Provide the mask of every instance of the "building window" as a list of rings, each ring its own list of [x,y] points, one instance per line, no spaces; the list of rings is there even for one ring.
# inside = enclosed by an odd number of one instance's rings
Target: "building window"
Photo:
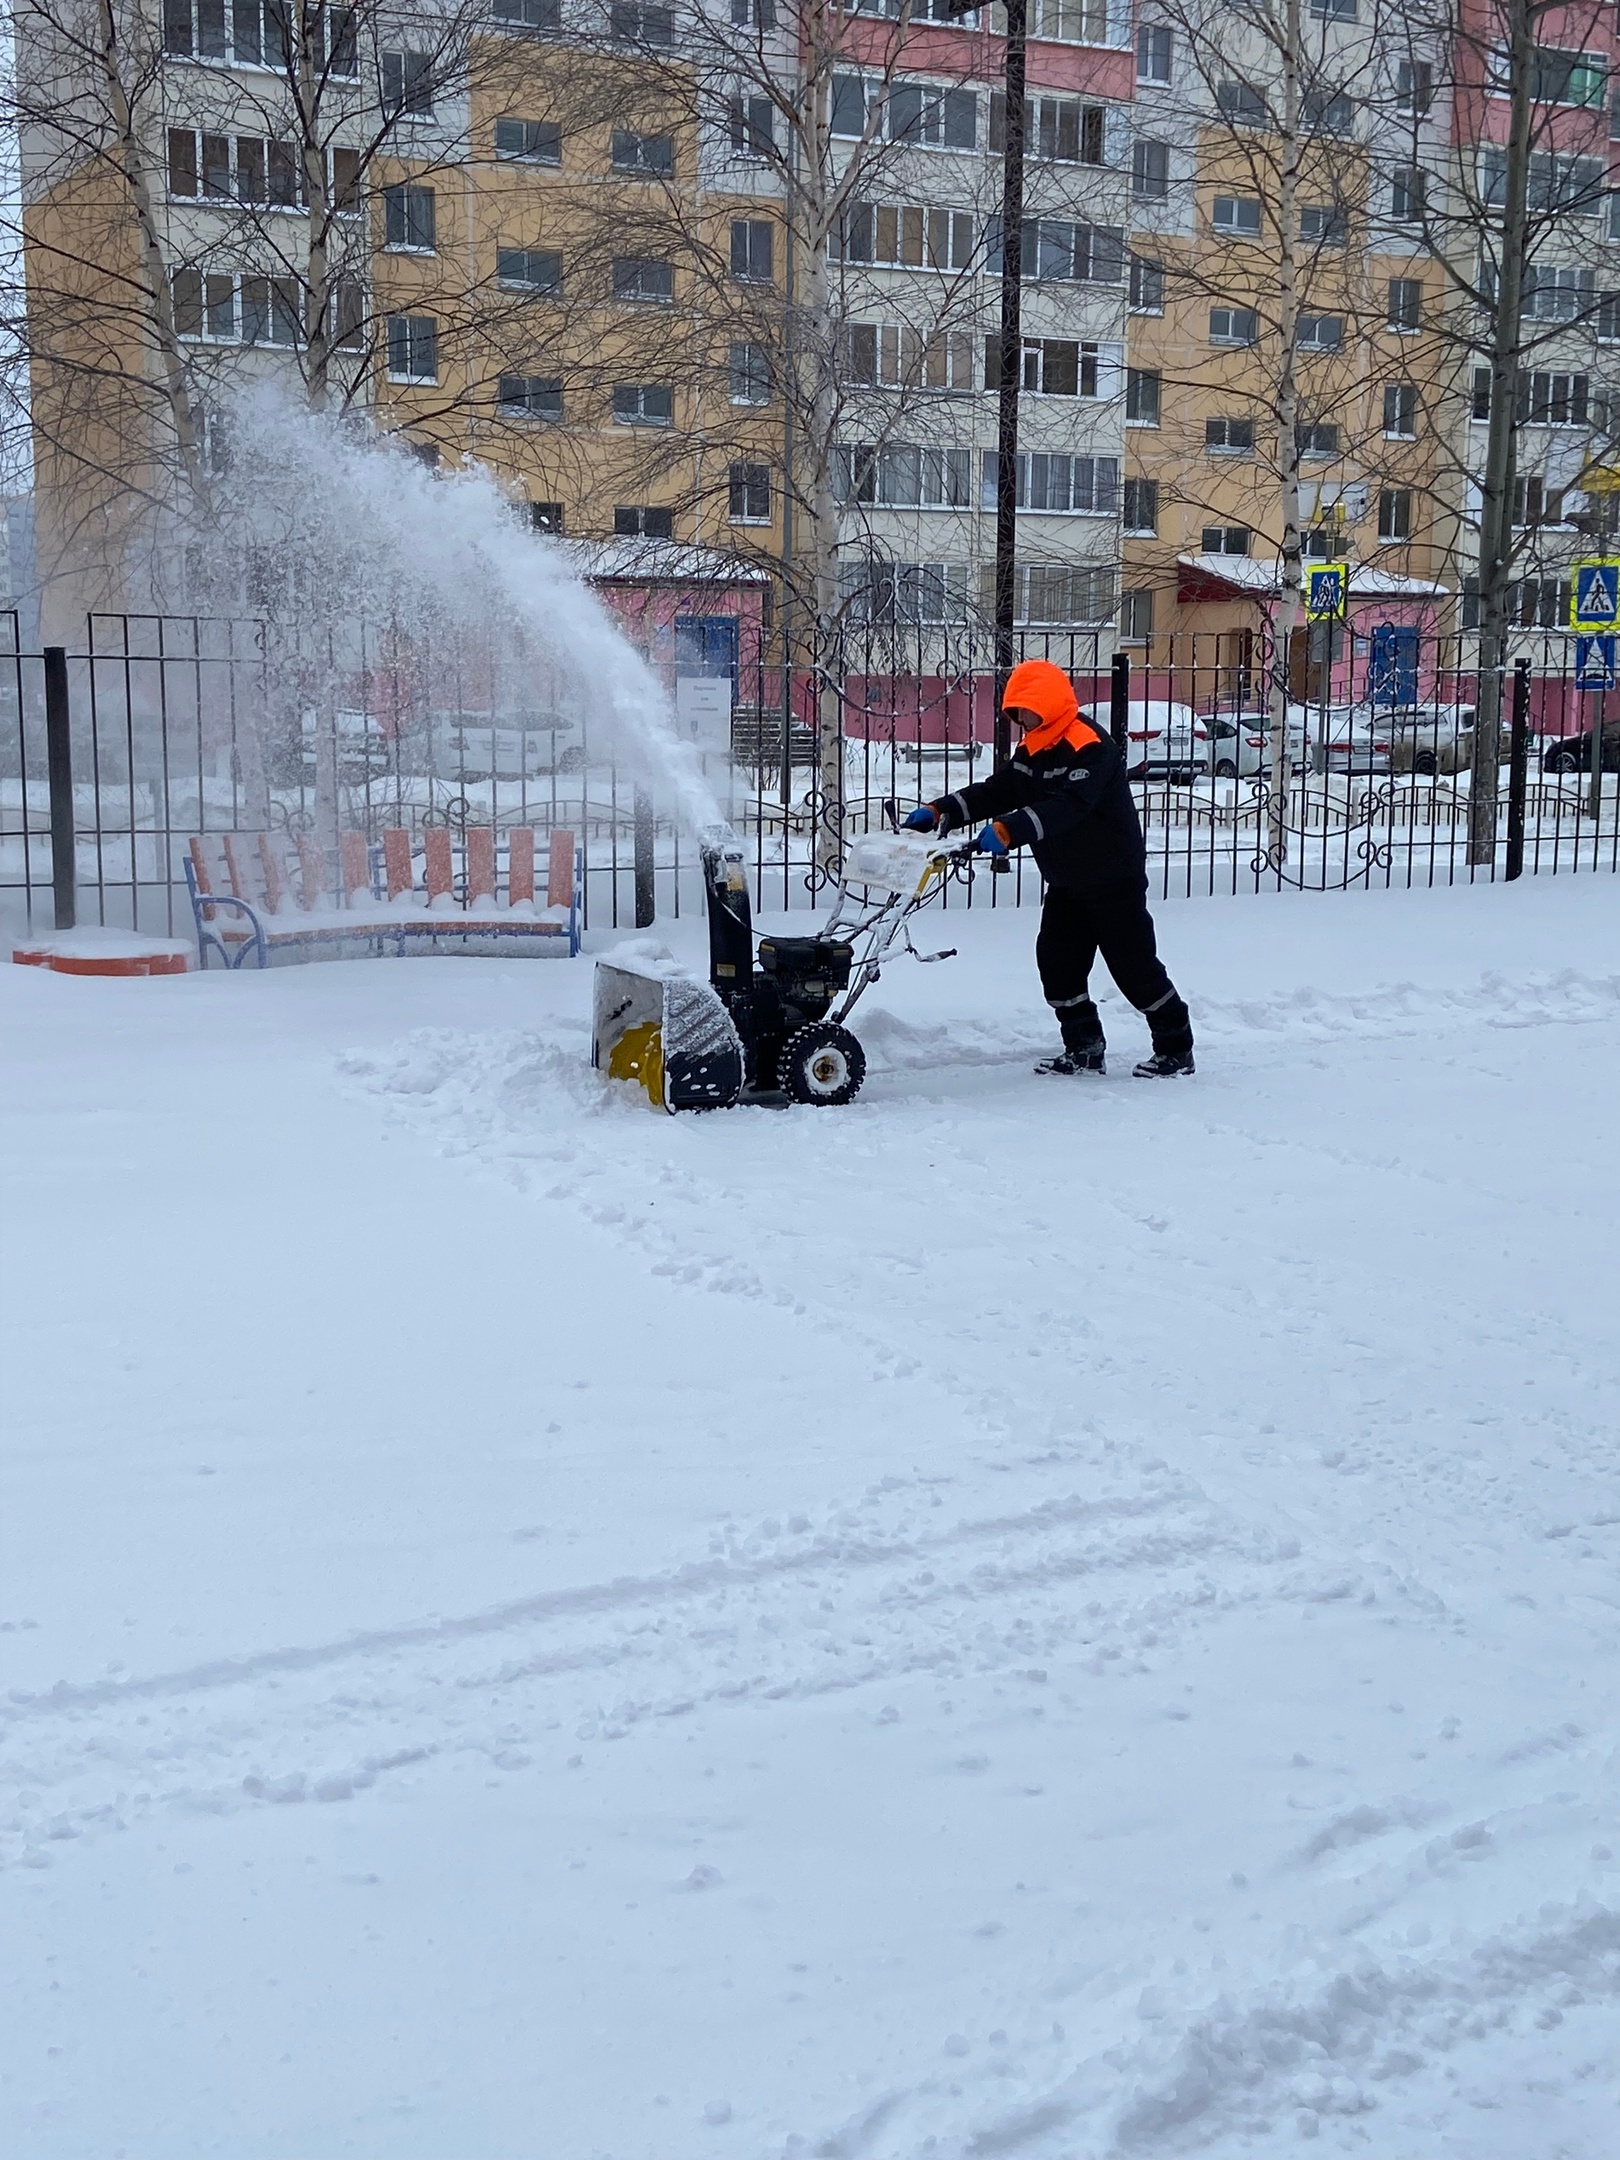
[[[850,383],[871,387],[892,387],[933,392],[969,393],[976,389],[973,341],[964,333],[938,333],[928,336],[908,325],[857,323],[848,326],[845,341],[845,367]]]
[[[774,281],[774,227],[770,220],[733,219],[730,225],[731,273],[734,279],[768,285]]]
[[[1595,293],[1595,272],[1587,267],[1531,263],[1525,266],[1522,293],[1522,313],[1527,318],[1538,321],[1569,322],[1586,313],[1591,307]]]
[[[733,461],[729,466],[728,487],[728,514],[730,523],[768,524],[771,520],[771,498],[770,471],[767,465]]]
[[[1019,564],[1015,567],[1014,620],[1022,625],[1059,627],[1106,622],[1116,611],[1116,576],[1114,570],[1071,564]],[[983,592],[986,614],[994,610],[994,570],[985,565]]]
[[[1255,426],[1252,417],[1209,417],[1205,423],[1205,449],[1211,453],[1252,455],[1255,445]]]
[[[732,404],[756,406],[769,403],[771,394],[769,356],[765,348],[755,343],[734,342],[729,347],[728,373],[729,395]]]
[[[561,164],[562,129],[560,123],[509,117],[498,119],[495,125],[495,150],[498,160],[514,160],[556,166]]]
[[[532,531],[551,536],[560,536],[564,530],[564,506],[558,502],[531,501],[528,507]]]
[[[388,374],[392,380],[431,383],[438,380],[436,319],[430,316],[390,316],[387,321]]]
[[[561,0],[491,0],[491,18],[506,28],[543,33],[554,33],[561,28]]]
[[[1024,341],[1020,388],[1035,395],[1094,398],[1101,394],[1102,347],[1096,342],[1053,339],[1036,339]],[[1001,384],[1001,349],[999,336],[985,339],[985,389],[998,390]]]
[[[1426,117],[1433,102],[1433,65],[1431,61],[1407,59],[1396,63],[1396,110],[1402,114],[1417,118]]]
[[[612,390],[612,410],[615,424],[669,427],[673,420],[673,395],[671,386],[660,384],[616,384]]]
[[[668,260],[637,258],[615,258],[612,265],[612,294],[616,300],[669,304],[674,298],[674,268]]]
[[[1388,281],[1387,298],[1387,322],[1389,330],[1401,333],[1417,332],[1421,329],[1423,287],[1420,280],[1395,278]]]
[[[1159,371],[1129,368],[1126,374],[1126,418],[1128,423],[1155,427],[1160,425],[1162,381]]]
[[[228,17],[222,0],[163,0],[163,48],[169,56],[234,61],[239,65],[286,69],[290,57],[283,0],[237,0]],[[358,72],[357,45],[353,12],[349,8],[309,8],[315,64],[336,77],[353,78]]]
[[[639,176],[660,177],[671,175],[674,170],[674,139],[668,135],[644,134],[615,128],[611,138],[611,163],[616,172]]]
[[[1320,458],[1337,456],[1340,449],[1340,427],[1335,423],[1311,422],[1297,425],[1295,432],[1298,453],[1303,458]]]
[[[234,137],[173,128],[167,132],[167,187],[171,196],[291,209],[305,206],[301,165],[291,145],[255,137]],[[335,191],[354,190],[358,179],[358,152],[339,148],[329,154],[328,177]],[[340,199],[334,207],[354,208],[354,202]]]
[[[1212,344],[1252,347],[1258,342],[1259,330],[1258,312],[1252,309],[1218,306],[1209,310],[1209,337]]]
[[[1403,542],[1410,539],[1412,528],[1412,491],[1408,489],[1382,489],[1379,494],[1378,511],[1378,538],[1381,543]]]
[[[1305,205],[1300,211],[1300,239],[1324,247],[1344,247],[1347,239],[1347,216],[1343,207],[1336,205]]]
[[[1123,229],[1070,220],[1044,218],[1024,220],[1021,237],[1021,254],[1024,274],[1028,279],[1116,284],[1124,279],[1126,255]],[[991,219],[985,267],[993,274],[1000,272],[1001,240],[998,220]]]
[[[418,186],[396,185],[383,190],[386,247],[391,249],[430,252],[434,251],[436,226],[434,190]]]
[[[1137,34],[1136,80],[1144,84],[1168,85],[1172,82],[1173,32],[1168,26],[1144,24],[1139,26]]]
[[[1399,439],[1416,439],[1417,401],[1416,385],[1409,383],[1398,383],[1385,386],[1383,402],[1383,433],[1388,437]]]
[[[1397,222],[1414,222],[1423,219],[1427,204],[1427,175],[1420,167],[1402,166],[1394,169],[1391,184],[1391,217]]]
[[[835,486],[840,503],[916,509],[961,509],[971,507],[972,450],[964,448],[940,448],[896,444],[877,449],[867,445],[836,445],[834,452]],[[988,453],[993,467],[995,453]]]
[[[616,505],[614,511],[614,534],[618,537],[639,537],[664,540],[671,539],[673,534],[673,513],[669,507],[656,505]]]
[[[1552,426],[1587,426],[1590,410],[1590,379],[1585,373],[1534,370],[1520,372],[1517,385],[1516,418],[1520,425]],[[1490,376],[1488,370],[1482,370],[1484,377],[1488,418]]]
[[[1353,101],[1347,92],[1319,84],[1307,86],[1302,99],[1303,118],[1308,128],[1327,135],[1342,136],[1350,134],[1354,119]]]
[[[1216,106],[1225,119],[1234,125],[1248,127],[1268,127],[1271,123],[1271,113],[1265,97],[1256,87],[1239,78],[1227,78],[1216,82]]]
[[[1335,315],[1302,314],[1298,317],[1297,346],[1301,352],[1328,352],[1341,350],[1343,340],[1343,318]]]
[[[885,131],[890,141],[970,151],[977,147],[977,93],[968,87],[941,88],[900,82],[891,88],[885,107]]]
[[[563,418],[563,386],[560,379],[520,375],[503,375],[498,380],[498,404],[503,414],[509,417],[551,421]]]
[[[407,50],[386,52],[381,55],[381,103],[387,116],[431,116],[434,108],[433,56],[428,53]]]
[[[1607,159],[1552,152],[1531,153],[1527,197],[1531,210],[1559,212],[1578,217],[1597,217],[1608,185]],[[1500,209],[1506,194],[1506,150],[1502,145],[1484,144],[1479,149],[1478,180],[1481,204],[1488,209]]]
[[[1258,199],[1216,196],[1213,203],[1212,221],[1215,231],[1239,237],[1255,237],[1261,232],[1261,206]]]
[[[641,0],[613,0],[609,13],[610,36],[616,42],[654,48],[668,48],[674,44],[674,14],[672,8],[660,5],[641,4]]]
[[[1157,201],[1166,199],[1169,194],[1169,149],[1165,143],[1146,139],[1137,139],[1132,148],[1132,195],[1136,201]]]
[[[1020,452],[1017,463],[1017,504],[1020,509],[1058,514],[1114,516],[1118,508],[1120,496],[1119,462],[1116,458]],[[985,510],[993,509],[996,501],[998,458],[993,450],[982,453],[981,501]]]
[[[558,295],[561,291],[561,255],[554,251],[499,247],[497,251],[497,279],[501,286],[531,295]]]
[[[830,132],[837,137],[858,138],[864,133],[866,122],[866,92],[862,77],[850,74],[835,74],[832,81]]]
[[[966,563],[913,563],[874,558],[841,566],[839,583],[850,620],[862,623],[965,623],[972,619],[972,566]]]
[[[243,277],[240,287],[241,333],[243,343],[293,347],[301,342],[301,295],[297,279],[257,277]]]
[[[1204,527],[1201,534],[1201,551],[1207,555],[1248,556],[1250,544],[1250,529],[1240,525]]]
[[[769,157],[775,151],[775,105],[770,97],[735,95],[727,100],[731,149],[738,155],[756,159]]]
[[[1534,52],[1531,95],[1536,102],[1601,108],[1605,101],[1606,83],[1606,62],[1600,53],[1537,47]]]
[[[1122,591],[1120,610],[1120,634],[1123,641],[1130,643],[1146,643],[1152,639],[1154,624],[1154,594],[1151,588],[1133,588]]]
[[[1164,311],[1164,273],[1161,263],[1154,259],[1132,254],[1129,263],[1129,305],[1131,312],[1147,315],[1162,315]]]
[[[750,28],[761,31],[770,31],[776,27],[775,0],[731,0],[731,22],[734,27]],[[915,16],[921,10],[913,10]]]
[[[1025,99],[1025,146],[1028,157],[1047,162],[1102,166],[1106,161],[1106,108],[1062,97],[1044,96]],[[992,92],[988,147],[994,152],[1004,151],[1006,138],[1006,106],[1003,92]]]
[[[935,206],[880,204],[858,200],[845,210],[833,235],[833,259],[895,267],[959,270],[979,268],[979,221],[973,213]],[[989,269],[999,269],[999,230],[992,224]],[[1033,248],[1027,225],[1025,255],[1027,268]]]
[[[1095,44],[1107,44],[1110,34],[1109,11],[1105,0],[1036,0],[1029,12],[1029,34],[1033,37],[1055,41]]]
[[[1123,482],[1123,527],[1128,534],[1156,535],[1158,512],[1158,481],[1144,477],[1130,477]]]
[[[1310,0],[1310,11],[1313,16],[1322,19],[1340,21],[1356,21],[1358,14],[1357,0]]]

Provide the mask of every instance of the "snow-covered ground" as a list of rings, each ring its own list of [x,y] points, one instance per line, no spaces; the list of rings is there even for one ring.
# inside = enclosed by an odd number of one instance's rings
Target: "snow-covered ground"
[[[1620,2146],[1620,1809],[1617,1805],[1620,882],[1593,877],[1491,889],[1167,906],[1160,927],[1200,1031],[1198,1080],[1153,1088],[1127,1078],[1141,1023],[1110,1003],[1118,1078],[1042,1082],[1031,914],[955,917],[956,962],[886,976],[862,1017],[875,1071],[855,1107],[672,1120],[603,1094],[586,1067],[589,964],[419,959],[120,984],[0,967],[6,1121],[3,1563],[4,2149],[19,2160],[782,2160],[1345,2152],[1392,2160],[1607,2160]]]

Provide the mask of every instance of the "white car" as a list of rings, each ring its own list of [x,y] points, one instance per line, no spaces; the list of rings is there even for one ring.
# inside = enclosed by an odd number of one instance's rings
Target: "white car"
[[[1189,705],[1169,700],[1131,700],[1127,709],[1126,767],[1130,778],[1190,778],[1210,771],[1212,740],[1208,724]],[[1082,716],[1101,732],[1111,732],[1111,706],[1105,702],[1081,707]]]

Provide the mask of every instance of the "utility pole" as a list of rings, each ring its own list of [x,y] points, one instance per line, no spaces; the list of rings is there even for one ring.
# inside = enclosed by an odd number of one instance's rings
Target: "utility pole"
[[[1501,731],[1501,700],[1506,651],[1509,574],[1512,562],[1516,415],[1528,209],[1536,0],[1503,0],[1507,45],[1495,58],[1506,66],[1509,126],[1504,169],[1501,236],[1490,325],[1490,402],[1480,508],[1478,677],[1470,791],[1467,858],[1471,867],[1495,863]]]
[[[1000,226],[1001,244],[998,429],[994,589],[994,665],[997,679],[993,750],[998,763],[1010,755],[1010,726],[1001,710],[1001,692],[1015,662],[1017,475],[1022,352],[1022,246],[1026,120],[1026,68],[1028,0],[1005,0],[1003,189]],[[977,12],[982,0],[949,0],[948,13],[955,18]]]
[[[1005,0],[1006,29],[1000,338],[994,599],[994,661],[997,678],[993,752],[998,763],[1010,756],[1010,724],[1001,709],[1001,696],[1015,656],[1017,490],[1019,406],[1022,372],[1021,297],[1026,102],[1025,85],[1028,0]]]

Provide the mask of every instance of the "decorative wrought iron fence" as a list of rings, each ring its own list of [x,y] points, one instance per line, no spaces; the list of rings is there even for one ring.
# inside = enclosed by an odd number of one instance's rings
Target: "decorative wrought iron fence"
[[[46,656],[18,650],[15,619],[0,616],[0,907],[12,932],[51,927],[65,862],[76,872],[80,920],[182,935],[191,929],[182,865],[190,835],[237,831],[309,835],[333,856],[342,833],[361,833],[380,858],[383,832],[447,827],[458,846],[471,829],[573,831],[583,852],[586,927],[626,927],[699,904],[693,850],[649,766],[541,663],[464,648],[429,654],[397,630],[354,632],[342,652],[304,649],[260,624],[121,615],[92,617],[83,649],[57,660],[57,747],[71,752],[71,796],[52,788]],[[1022,652],[1051,657],[1071,675],[1083,707],[1122,741],[1141,808],[1152,888],[1162,896],[1446,883],[1506,876],[1515,834],[1527,874],[1620,869],[1620,693],[1607,686],[1614,655],[1550,630],[1524,638],[1523,749],[1516,777],[1504,718],[1495,858],[1470,864],[1468,834],[1476,684],[1472,643],[1386,626],[1291,656],[1286,722],[1292,777],[1285,802],[1275,790],[1269,654],[1249,632],[1168,639],[1115,656],[1113,632],[1026,633]],[[900,623],[852,628],[820,669],[795,670],[735,637],[687,639],[669,685],[674,722],[750,852],[759,909],[819,906],[842,838],[987,774],[995,758],[995,677],[982,631]],[[953,891],[951,905],[1017,905],[1039,897],[1039,874],[1022,859]]]

